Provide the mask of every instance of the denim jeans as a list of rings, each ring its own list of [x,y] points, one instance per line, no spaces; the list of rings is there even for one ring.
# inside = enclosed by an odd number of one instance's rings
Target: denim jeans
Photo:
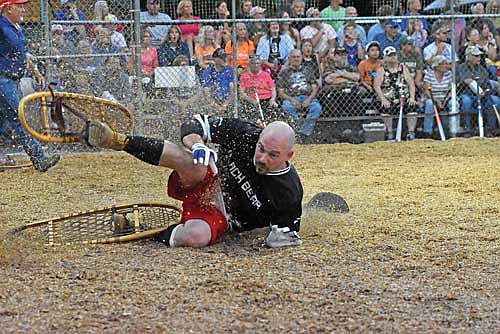
[[[481,108],[483,115],[486,119],[486,128],[490,130],[494,129],[497,121],[496,116],[493,109],[494,104],[500,111],[500,98],[495,95],[488,95],[480,99],[481,103]],[[471,117],[472,113],[477,113],[477,105],[473,105],[477,103],[477,96],[473,95],[463,94],[460,97],[461,101],[462,109],[464,113],[464,121],[467,132],[471,130]]]
[[[425,116],[423,126],[423,130],[427,133],[431,133],[433,129],[434,119],[434,102],[430,99],[426,99],[425,102],[425,110],[424,108]],[[460,115],[453,115],[448,117],[448,129],[451,135],[456,135],[457,132],[460,125]],[[449,99],[447,104],[448,112],[451,113],[452,109],[452,101],[453,100]],[[458,114],[460,107],[460,105],[457,98],[456,105],[456,110]]]
[[[30,157],[31,161],[35,163],[44,159],[45,155],[40,143],[26,132],[22,126],[19,120],[17,111],[20,97],[18,82],[5,78],[0,77],[0,127],[2,131],[5,131],[7,122],[11,125],[17,136],[25,151]]]
[[[309,136],[313,133],[316,121],[320,115],[322,110],[319,102],[315,97],[311,102],[307,109],[306,118],[297,132],[304,135]],[[284,100],[282,105],[283,109],[292,119],[297,120],[299,116],[297,111],[295,107],[290,101]],[[303,95],[292,97],[299,102],[302,103],[309,97],[305,95]]]

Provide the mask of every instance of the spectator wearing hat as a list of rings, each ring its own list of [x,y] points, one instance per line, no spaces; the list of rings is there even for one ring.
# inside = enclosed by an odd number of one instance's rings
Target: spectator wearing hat
[[[233,51],[232,41],[227,42],[225,47],[225,51],[230,57],[229,65],[233,67],[235,63],[238,68],[238,72],[241,73],[247,66],[249,57],[255,53],[255,47],[253,41],[248,38],[248,33],[246,25],[240,22],[236,24],[236,62],[234,62],[232,57]]]
[[[320,21],[311,21],[309,24],[300,30],[300,34],[302,41],[308,39],[312,41],[314,52],[317,53],[320,58],[324,56],[328,48],[336,46],[336,39],[337,35],[335,31],[331,25],[323,23]],[[307,10],[306,14],[307,18],[320,18],[320,12],[318,8],[312,7]]]
[[[202,71],[201,80],[204,93],[206,98],[211,102],[226,109],[231,100],[234,93],[234,85],[233,87],[234,73],[233,68],[227,65],[226,57],[228,56],[222,48],[218,48],[213,52],[212,56],[215,65],[208,67]]]
[[[54,54],[61,55],[65,55],[74,54],[76,50],[75,45],[70,41],[64,38],[64,27],[59,24],[51,24],[51,32],[52,44],[53,50],[57,50]]]
[[[386,32],[385,31],[385,21],[387,20],[380,20],[380,21],[374,24],[369,28],[367,36],[367,41],[372,41],[376,38],[374,37],[380,33]],[[376,14],[379,18],[380,17],[390,16],[394,14],[394,11],[392,7],[388,5],[382,5],[377,9]],[[398,32],[401,32],[399,28],[398,27]]]
[[[414,111],[415,101],[415,87],[414,82],[406,66],[400,63],[397,56],[397,50],[392,46],[388,46],[383,51],[383,59],[382,66],[378,68],[374,82],[374,89],[379,99],[381,107],[381,115],[384,121],[386,128],[388,141],[394,139],[393,123],[395,115],[399,114],[401,102],[405,104],[404,112],[407,111],[407,139],[411,140],[415,138],[415,131],[417,119]]]
[[[425,71],[424,80],[425,110],[425,116],[423,126],[424,136],[427,138],[431,138],[433,133],[434,114],[434,106],[436,106],[439,112],[444,111],[450,113],[452,112],[451,85],[453,81],[450,63],[444,56],[439,55],[434,57],[431,68]],[[460,117],[458,114],[448,116],[448,129],[450,137],[456,137],[460,126]],[[459,104],[457,99],[456,102],[456,111],[459,112]]]
[[[276,79],[279,72],[282,66],[288,59],[289,54],[294,48],[292,38],[287,34],[281,33],[280,28],[280,24],[275,21],[269,23],[266,35],[261,37],[257,46],[256,52],[265,67],[269,68],[272,79]]]
[[[346,11],[344,7],[340,6],[343,2],[343,0],[331,0],[330,5],[325,8],[321,11],[321,13],[320,17],[325,18],[344,18],[346,15]],[[344,21],[328,21],[328,24],[336,31],[342,26],[343,22]]]
[[[382,64],[380,57],[380,45],[376,42],[369,42],[366,46],[365,50],[366,54],[366,58],[359,63],[358,68],[361,78],[361,83],[364,88],[369,95],[371,95],[374,93],[373,86],[373,82],[376,75],[377,70]]]
[[[187,24],[179,24],[179,28],[181,29],[183,39],[188,45],[191,57],[192,59],[194,55],[194,47],[195,41],[198,35],[201,24],[197,23],[191,23]],[[177,21],[188,20],[200,20],[202,19],[198,16],[193,15],[193,5],[191,0],[180,0],[177,7],[177,12],[178,16]]]
[[[283,101],[282,108],[292,120],[299,121],[299,114],[306,112],[306,116],[299,128],[297,132],[301,135],[307,137],[313,134],[316,121],[319,117],[322,109],[320,104],[316,97],[318,90],[318,85],[316,79],[303,69],[302,64],[302,55],[300,50],[294,49],[290,53],[288,66],[284,67],[279,74],[277,82],[278,94]]]
[[[346,16],[353,19],[345,20],[340,28],[336,30],[337,36],[337,41],[340,42],[344,40],[344,31],[345,27],[349,25],[349,26],[354,25],[354,31],[355,33],[353,37],[355,40],[359,40],[363,49],[365,48],[367,41],[366,31],[365,31],[364,27],[356,23],[355,19],[358,15],[357,9],[352,6],[348,6],[350,7],[346,7]]]
[[[344,48],[346,51],[348,56],[347,59],[349,64],[357,68],[360,61],[364,59],[365,55],[365,52],[363,48],[361,39],[356,31],[356,27],[354,23],[350,23],[344,26],[344,38],[337,43],[338,46]]]
[[[330,48],[321,63],[322,71],[322,84],[320,96],[320,103],[325,106],[333,102],[337,107],[340,106],[356,110],[356,105],[359,100],[357,96],[360,86],[360,75],[356,67],[348,62],[348,51],[341,46]]]
[[[79,21],[86,20],[85,14],[78,8],[76,4],[76,0],[61,0],[61,9],[54,11],[54,19],[62,21]],[[64,37],[70,41],[76,46],[79,40],[87,38],[87,34],[86,29],[84,25],[68,25],[64,27]]]
[[[398,32],[399,26],[399,22],[392,20],[386,20],[384,23],[384,32],[380,33],[375,36],[374,41],[377,41],[380,45],[381,51],[390,46],[394,47],[399,53],[400,38],[403,36],[402,33]]]
[[[151,34],[152,40],[152,45],[158,48],[165,39],[170,26],[166,25],[155,25],[154,22],[158,22],[165,23],[173,21],[170,16],[166,14],[159,11],[160,7],[160,0],[147,0],[146,5],[147,10],[140,13],[140,22],[145,25]]]
[[[483,53],[477,46],[470,46],[465,50],[466,60],[464,63],[458,65],[457,69],[459,89],[462,93],[460,96],[460,102],[464,115],[465,131],[470,134],[475,134],[476,132],[472,130],[472,122],[476,119],[477,111],[477,102],[479,97],[486,120],[485,135],[490,136],[494,135],[496,128],[496,117],[493,108],[494,104],[500,111],[500,98],[493,93],[488,74],[488,70],[485,66],[481,64],[480,60]]]
[[[262,70],[262,61],[256,54],[250,57],[247,70],[240,74],[239,87],[240,96],[243,102],[243,107],[239,109],[241,113],[238,117],[257,123],[259,120],[265,123],[269,123],[276,120],[282,120],[284,119],[276,101],[277,97],[277,93],[275,83],[268,72]],[[261,119],[259,108],[259,103],[263,114],[264,119]]]
[[[421,88],[423,84],[423,74],[424,64],[423,60],[422,55],[415,50],[413,38],[407,35],[403,35],[400,41],[400,51],[398,57],[399,62],[407,67],[415,83],[417,89]]]
[[[249,22],[247,25],[248,34],[249,38],[254,44],[254,45],[258,45],[260,38],[266,34],[267,28],[266,24],[260,20],[256,22]],[[250,10],[250,15],[252,19],[261,20],[265,18],[266,9],[259,6],[255,6]]]
[[[443,22],[440,26],[437,26],[433,34],[434,38],[434,42],[426,46],[423,51],[423,57],[425,62],[428,66],[432,66],[433,58],[437,55],[443,55],[450,63],[452,60],[452,46],[447,41],[449,40],[450,28],[448,24]],[[454,59],[458,59],[456,53]]]

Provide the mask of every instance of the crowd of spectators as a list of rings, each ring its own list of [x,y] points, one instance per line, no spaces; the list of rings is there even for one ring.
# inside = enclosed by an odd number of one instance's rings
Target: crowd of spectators
[[[500,109],[498,82],[500,56],[497,45],[500,41],[500,18],[457,19],[453,28],[450,21],[442,19],[430,20],[414,18],[401,20],[385,19],[362,25],[356,21],[357,9],[351,6],[344,8],[342,0],[334,0],[325,8],[306,8],[305,0],[292,0],[290,6],[271,15],[270,10],[253,4],[250,0],[242,1],[238,17],[243,19],[282,18],[317,18],[317,21],[262,21],[204,24],[195,22],[201,19],[226,19],[230,17],[226,0],[214,3],[213,16],[205,17],[196,16],[191,0],[179,0],[176,13],[161,13],[159,0],[147,0],[146,11],[141,12],[141,56],[136,57],[131,34],[126,32],[118,16],[110,12],[106,1],[95,1],[93,20],[102,22],[90,25],[51,25],[52,55],[76,54],[97,56],[68,59],[66,67],[72,69],[70,74],[54,72],[63,89],[108,96],[120,101],[130,98],[134,78],[138,77],[136,59],[141,59],[141,84],[154,91],[155,68],[174,66],[195,66],[201,92],[208,101],[222,109],[230,108],[237,89],[241,105],[241,117],[254,121],[269,121],[273,119],[290,119],[296,126],[299,134],[306,138],[313,133],[316,121],[325,110],[339,109],[339,115],[348,110],[351,115],[362,116],[366,110],[376,110],[385,124],[388,139],[393,139],[395,115],[403,106],[406,116],[405,134],[408,140],[419,137],[433,138],[435,133],[433,112],[435,105],[443,115],[448,137],[477,135],[477,105],[481,105],[485,118],[485,135],[490,136],[500,135],[495,109]],[[75,0],[61,0],[61,8],[54,13],[55,20],[87,20]],[[470,11],[476,14],[500,12],[500,0],[490,0],[470,6]],[[408,0],[405,16],[418,16],[422,10],[421,0]],[[451,99],[451,62],[456,61],[457,100],[454,106]],[[384,5],[377,9],[377,16],[392,16],[393,8]],[[109,87],[94,89],[87,84],[93,80],[110,83]],[[422,113],[422,128],[417,132],[417,115]],[[231,35],[234,26],[237,46],[232,45]],[[455,29],[455,44],[453,49],[450,32]]]

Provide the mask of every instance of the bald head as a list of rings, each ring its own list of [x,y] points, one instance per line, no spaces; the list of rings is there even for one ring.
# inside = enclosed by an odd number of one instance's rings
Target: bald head
[[[275,121],[266,126],[262,131],[256,146],[254,158],[256,171],[261,174],[282,170],[287,167],[287,162],[293,157],[293,148],[295,141],[295,135],[294,131],[287,123],[279,121]]]
[[[286,123],[281,121],[275,121],[266,126],[263,130],[260,136],[262,138],[265,136],[273,137],[280,141],[286,142],[287,149],[291,150],[295,143],[295,133],[292,127]]]

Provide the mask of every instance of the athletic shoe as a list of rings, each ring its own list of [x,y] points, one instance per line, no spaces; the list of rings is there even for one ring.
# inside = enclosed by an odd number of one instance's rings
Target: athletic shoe
[[[53,156],[43,158],[43,159],[38,161],[34,161],[33,164],[34,169],[40,172],[45,172],[52,167],[57,164],[57,163],[60,159],[60,155],[56,154],[52,155]]]
[[[273,225],[271,230],[268,236],[266,237],[265,242],[267,246],[272,248],[294,246],[298,246],[302,245],[302,241],[299,235],[296,231],[292,231],[287,227],[279,229],[277,225]]]

